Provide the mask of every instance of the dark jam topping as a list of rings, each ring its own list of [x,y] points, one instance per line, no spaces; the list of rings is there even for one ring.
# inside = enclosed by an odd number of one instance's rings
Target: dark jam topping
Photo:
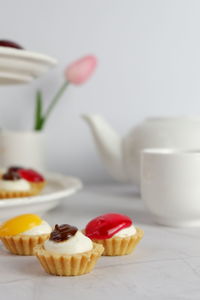
[[[85,232],[86,236],[92,239],[98,239],[102,240],[105,239],[112,238],[112,236],[118,232],[123,229],[131,226],[132,224],[132,220],[127,216],[121,214],[111,213],[110,214],[106,214],[99,216],[88,223],[85,229]]]
[[[21,176],[16,172],[8,172],[4,174],[3,173],[2,179],[5,180],[10,180],[15,181],[21,179]]]
[[[78,230],[79,229],[75,227],[67,224],[64,224],[60,225],[56,224],[54,230],[51,232],[49,240],[57,242],[60,242],[65,241],[69,239],[73,236],[75,235]]]
[[[16,166],[12,166],[8,169],[8,173],[17,172],[21,169],[22,169],[22,167]]]
[[[14,42],[7,40],[0,40],[0,46],[2,47],[6,47],[18,49],[23,49],[23,47],[22,47],[18,44]]]

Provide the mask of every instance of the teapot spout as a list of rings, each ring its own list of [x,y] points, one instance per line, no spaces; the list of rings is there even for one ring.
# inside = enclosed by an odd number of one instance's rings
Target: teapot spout
[[[127,181],[127,177],[124,166],[122,148],[122,140],[119,136],[106,122],[101,116],[97,115],[82,115],[83,119],[87,122],[92,132],[99,154],[105,165],[109,173],[116,179],[120,181]]]

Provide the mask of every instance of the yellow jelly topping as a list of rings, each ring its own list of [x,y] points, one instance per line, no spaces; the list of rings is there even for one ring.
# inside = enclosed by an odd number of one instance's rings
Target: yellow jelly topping
[[[13,236],[24,232],[31,229],[36,226],[40,225],[42,223],[42,219],[38,216],[34,214],[24,214],[10,219],[1,224],[0,229],[0,237],[9,236]]]

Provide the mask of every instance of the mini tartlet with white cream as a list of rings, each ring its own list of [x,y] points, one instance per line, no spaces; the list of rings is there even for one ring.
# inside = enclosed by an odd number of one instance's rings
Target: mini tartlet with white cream
[[[32,214],[26,214],[17,216],[6,221],[0,225],[0,238],[4,245],[11,253],[19,255],[33,255],[33,249],[37,244],[44,243],[48,239],[50,234],[52,230],[51,226],[45,221],[41,219],[38,215]]]
[[[83,232],[88,237],[94,242],[103,245],[104,249],[103,255],[108,256],[116,256],[129,254],[133,251],[135,247],[142,238],[144,234],[143,230],[139,228],[134,226],[132,220],[127,216],[121,214],[113,213],[108,213],[110,214],[105,214],[97,217],[91,220],[86,226]]]
[[[0,175],[0,198],[14,198],[31,196],[36,195],[44,188],[46,182],[43,176],[37,172],[31,169],[27,169],[20,167],[10,167]]]
[[[73,276],[82,275],[90,272],[94,267],[98,258],[100,257],[104,250],[103,246],[98,244],[94,243],[80,231],[76,227],[66,224],[61,225],[55,225],[54,229],[51,233],[49,239],[45,241],[43,245],[39,245],[34,248],[34,252],[43,267],[47,273],[54,275],[63,276]]]

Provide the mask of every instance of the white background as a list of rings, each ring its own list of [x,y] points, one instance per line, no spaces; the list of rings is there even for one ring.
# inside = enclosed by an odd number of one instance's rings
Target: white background
[[[80,114],[88,112],[101,113],[118,130],[121,135],[138,122],[150,115],[161,115],[198,114],[200,107],[200,1],[191,0],[137,0],[36,0],[32,1],[22,0],[0,0],[0,38],[10,39],[20,43],[27,49],[42,52],[56,57],[59,61],[59,66],[44,77],[29,85],[19,86],[0,87],[0,127],[12,129],[32,129],[33,121],[34,97],[37,88],[42,88],[47,103],[63,80],[62,70],[70,62],[86,54],[94,54],[98,57],[99,63],[97,71],[90,81],[80,87],[71,87],[65,95],[51,117],[45,130],[47,135],[49,168],[72,175],[80,176],[84,182],[103,182],[111,180],[105,171],[99,159],[87,126],[80,118]]]

